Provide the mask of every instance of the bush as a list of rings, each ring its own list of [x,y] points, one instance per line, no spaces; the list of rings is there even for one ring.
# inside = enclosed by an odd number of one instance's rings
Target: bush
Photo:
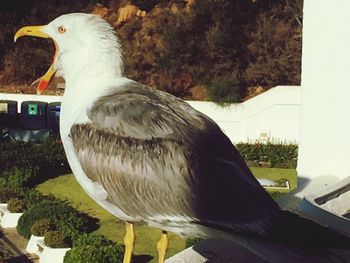
[[[51,221],[45,218],[44,218],[36,221],[31,228],[31,234],[35,236],[43,236],[48,232],[52,230],[54,230],[54,226],[49,222]]]
[[[37,162],[36,157],[36,148],[34,144],[21,142],[2,142],[0,145],[0,161],[1,165],[0,170],[2,172],[6,170],[9,170],[14,167],[21,168],[33,168]]]
[[[13,189],[24,187],[28,185],[36,176],[36,171],[31,169],[26,169],[14,167],[8,170],[3,171],[0,175],[0,184]]]
[[[239,82],[234,78],[236,77],[228,77],[223,78],[216,78],[213,80],[209,81],[209,84],[207,85],[207,89],[209,97],[210,100],[214,101],[220,105],[224,106],[229,105],[232,103],[238,102],[240,99],[240,95]]]
[[[118,244],[112,241],[107,239],[101,235],[87,234],[82,235],[75,241],[71,250],[67,252],[64,259],[64,263],[94,263],[98,262],[103,263],[111,263],[122,262],[124,253],[124,249],[122,245],[118,245]]]
[[[32,143],[14,142],[0,142],[0,185],[7,185],[13,187],[31,187],[48,179],[53,178],[59,175],[70,172],[69,166],[63,149],[62,143],[56,141],[52,139],[50,139],[43,143],[38,145]]]
[[[7,205],[8,203],[7,209],[12,213],[20,213],[24,211],[25,209],[25,205],[24,201],[18,198],[12,198],[8,200]]]
[[[258,164],[265,164],[267,163],[269,167],[290,168],[296,168],[297,162],[298,150],[298,146],[294,144],[287,144],[277,143],[279,144],[269,143],[264,144],[262,143],[256,143],[252,144],[248,143],[241,143],[234,145],[246,161],[254,162]]]
[[[59,231],[48,231],[45,235],[44,240],[45,244],[49,247],[54,248],[65,248],[70,247],[69,241],[68,241],[67,237],[65,237],[63,233]]]
[[[24,213],[19,220],[17,228],[18,233],[24,237],[29,238],[31,234],[31,228],[37,220],[45,218],[49,219],[51,223],[57,227],[63,234],[69,238],[73,239],[83,233],[91,231],[97,229],[96,219],[92,218],[85,214],[79,212],[64,202],[63,201],[55,200],[51,197],[48,198],[42,197],[45,198],[38,203],[29,205],[28,210],[24,212]]]
[[[53,202],[58,200],[56,197],[51,194],[49,195],[44,195],[34,189],[29,189],[23,188],[18,190],[18,192],[20,192],[24,199],[29,210],[32,206],[35,206],[42,202],[52,201]]]
[[[0,186],[0,203],[7,203],[8,200],[12,198],[19,197],[19,196],[14,190],[8,189],[10,188]]]

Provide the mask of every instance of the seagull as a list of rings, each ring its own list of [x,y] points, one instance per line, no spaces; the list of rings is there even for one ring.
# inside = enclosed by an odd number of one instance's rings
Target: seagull
[[[126,222],[124,263],[131,262],[135,241],[134,223],[143,222],[162,230],[157,244],[158,262],[164,262],[169,242],[167,232],[171,231],[181,236],[234,240],[270,262],[300,262],[288,259],[297,257],[304,248],[318,252],[321,246],[343,246],[349,239],[313,222],[282,210],[257,181],[229,139],[214,121],[179,98],[124,77],[121,45],[112,28],[106,21],[96,15],[79,13],[72,13],[58,17],[47,25],[22,27],[15,35],[15,40],[24,35],[53,39],[56,49],[52,64],[46,73],[38,79],[37,93],[41,94],[47,87],[54,74],[60,74],[67,82],[62,100],[60,120],[60,134],[68,161],[76,179],[88,195],[107,211]],[[291,252],[286,252],[289,256],[285,257],[285,246],[297,247]],[[326,239],[317,239],[320,234]],[[327,253],[323,253],[321,258],[326,258]]]

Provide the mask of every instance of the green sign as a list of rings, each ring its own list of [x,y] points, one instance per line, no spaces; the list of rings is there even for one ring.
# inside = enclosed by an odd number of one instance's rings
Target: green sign
[[[28,104],[28,115],[38,115],[38,104]]]

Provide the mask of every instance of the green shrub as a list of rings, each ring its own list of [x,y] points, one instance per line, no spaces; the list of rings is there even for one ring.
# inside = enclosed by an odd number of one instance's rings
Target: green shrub
[[[6,187],[4,187],[0,186],[0,203],[7,203],[8,200],[12,198],[19,197],[19,195],[13,190]]]
[[[48,231],[45,235],[44,240],[46,246],[53,248],[65,248],[70,247],[69,242],[67,237],[65,237],[63,233],[59,231]]]
[[[0,161],[1,165],[0,170],[2,172],[6,170],[9,170],[14,167],[27,169],[28,168],[33,168],[38,161],[36,158],[37,154],[37,148],[34,144],[21,142],[0,142]]]
[[[294,144],[272,143],[252,143],[240,143],[235,145],[235,146],[245,160],[251,163],[266,165],[266,163],[269,167],[288,168],[296,168],[297,162],[298,150],[298,146]]]
[[[31,228],[37,220],[45,218],[49,219],[51,223],[57,227],[63,234],[69,238],[73,239],[77,236],[85,232],[89,232],[97,228],[96,219],[92,218],[85,214],[79,212],[75,209],[62,201],[56,200],[52,200],[52,196],[47,199],[43,197],[44,198],[41,202],[34,204],[30,204],[27,211],[26,210],[19,220],[17,227],[17,230],[19,234],[27,238],[29,238],[31,234],[30,230]]]
[[[105,238],[105,237],[101,235],[87,234],[82,235],[75,241],[71,250],[67,252],[64,259],[64,263],[97,263],[95,262],[104,263],[112,263],[122,262],[124,253],[124,249],[123,246]]]
[[[7,205],[8,203],[7,209],[12,213],[20,213],[24,211],[25,209],[25,205],[24,201],[18,198],[12,198],[8,200]]]
[[[23,188],[20,190],[17,191],[21,191],[21,195],[22,195],[27,205],[28,209],[33,206],[35,206],[42,202],[50,201],[54,201],[53,202],[58,200],[55,196],[51,194],[49,195],[44,195],[39,192],[35,189],[29,189]]]
[[[218,78],[218,77],[208,82],[207,87],[206,86],[208,93],[210,101],[211,100],[223,106],[230,105],[230,103],[234,103],[239,102],[240,98],[240,94],[239,83],[236,79],[236,78],[232,76],[230,77]]]
[[[43,236],[48,232],[52,230],[54,230],[54,226],[51,223],[49,219],[44,218],[36,221],[31,228],[31,234],[37,236]]]
[[[62,143],[56,141],[52,139],[50,139],[39,145],[33,143],[13,142],[0,142],[0,185],[7,185],[13,187],[31,187],[48,179],[53,178],[59,175],[70,172],[69,166],[63,149]]]
[[[27,169],[14,167],[10,169],[3,171],[0,175],[0,184],[13,189],[24,187],[28,185],[30,181],[32,181],[36,176],[36,171],[31,169]]]

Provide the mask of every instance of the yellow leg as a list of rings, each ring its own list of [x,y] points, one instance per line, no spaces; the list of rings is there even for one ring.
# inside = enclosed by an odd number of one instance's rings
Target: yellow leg
[[[166,255],[168,247],[169,242],[167,232],[163,230],[162,233],[161,237],[157,244],[158,255],[159,255],[158,263],[163,263],[165,260]]]
[[[136,235],[135,237],[134,227],[133,223],[126,222],[126,234],[124,238],[125,252],[124,256],[123,263],[130,263],[131,261],[133,250],[135,245]]]

